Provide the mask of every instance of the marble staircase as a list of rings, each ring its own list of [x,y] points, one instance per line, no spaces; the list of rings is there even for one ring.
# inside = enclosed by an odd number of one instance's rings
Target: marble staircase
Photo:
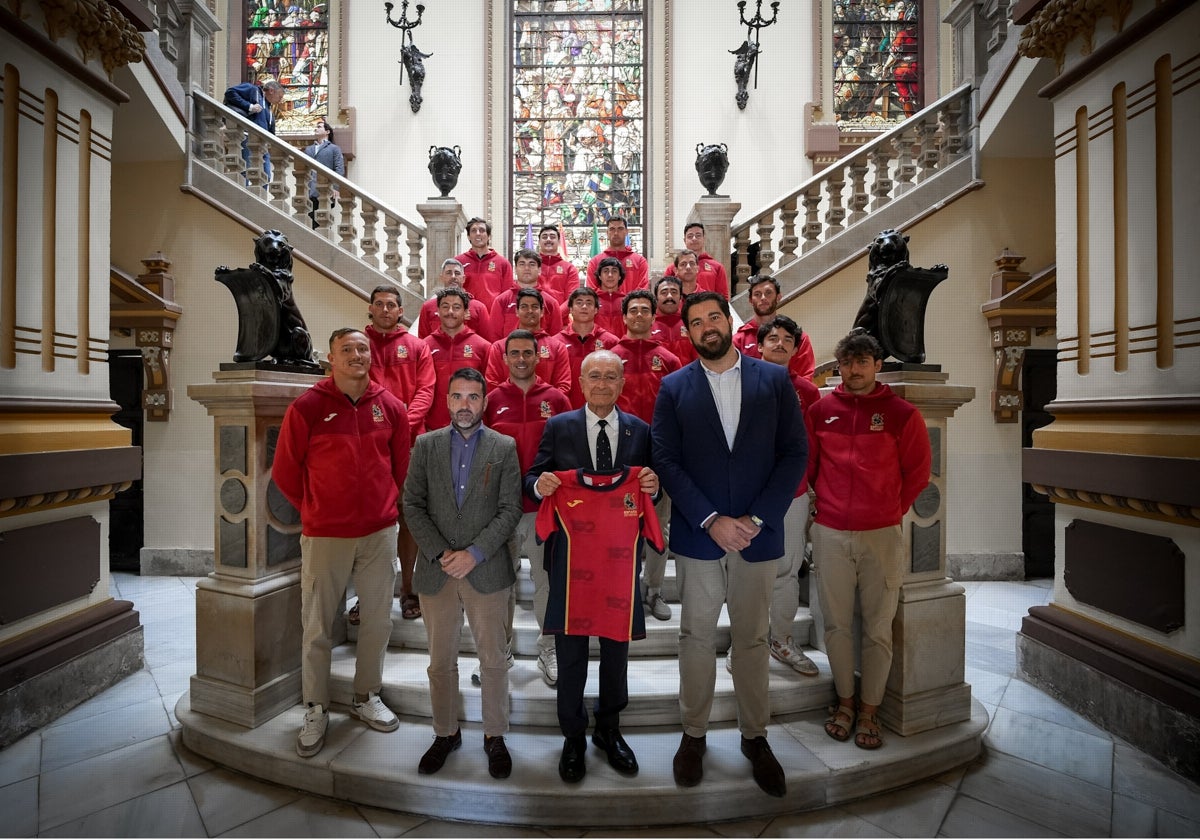
[[[303,718],[298,705],[253,730],[193,712],[186,693],[175,710],[189,748],[215,761],[262,779],[323,795],[450,820],[553,826],[625,827],[735,820],[818,808],[909,785],[968,762],[978,755],[988,718],[982,704],[973,700],[970,720],[905,738],[885,730],[885,748],[871,753],[827,738],[821,726],[834,695],[826,657],[810,646],[813,619],[802,604],[793,634],[822,669],[819,676],[806,679],[773,658],[770,664],[771,723],[767,736],[787,775],[788,793],[782,800],[767,796],[753,783],[748,762],[740,753],[732,679],[724,663],[728,646],[727,616],[723,614],[714,658],[716,684],[703,783],[691,789],[675,786],[670,764],[679,740],[677,641],[679,610],[672,566],[663,589],[675,612],[668,622],[647,619],[647,639],[631,643],[628,708],[622,714],[622,732],[638,757],[641,772],[632,780],[614,772],[597,749],[589,748],[587,776],[579,785],[566,785],[556,775],[562,739],[557,726],[554,690],[545,684],[536,663],[536,629],[527,570],[522,570],[514,628],[516,666],[510,671],[511,729],[506,739],[515,762],[512,776],[504,781],[489,778],[482,746],[480,688],[471,685],[470,674],[477,662],[466,628],[459,663],[463,746],[434,777],[417,774],[417,762],[433,738],[425,668],[428,663],[423,622],[403,620],[396,607],[381,697],[400,714],[401,726],[395,733],[374,733],[348,714],[354,661],[353,638],[334,649],[331,682],[333,704],[326,746],[317,756],[304,760],[295,754],[294,740]],[[589,688],[597,685],[596,663],[590,665]]]

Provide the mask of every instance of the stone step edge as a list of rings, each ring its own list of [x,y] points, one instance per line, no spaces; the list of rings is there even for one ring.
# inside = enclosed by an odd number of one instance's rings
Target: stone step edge
[[[738,746],[740,735],[733,723],[709,727],[704,780],[695,788],[676,787],[669,766],[679,739],[679,726],[626,734],[642,768],[637,778],[621,777],[604,763],[602,755],[589,744],[586,779],[573,786],[560,781],[556,768],[563,738],[555,730],[515,727],[505,736],[515,763],[512,777],[499,781],[488,777],[480,727],[469,723],[462,726],[463,747],[452,755],[440,774],[419,776],[415,766],[434,735],[428,723],[403,717],[396,733],[374,733],[335,704],[325,747],[317,756],[303,760],[293,746],[302,718],[302,708],[295,706],[253,730],[190,711],[190,693],[183,694],[175,709],[187,748],[219,764],[266,781],[361,804],[449,820],[537,827],[627,827],[701,823],[756,818],[829,807],[916,783],[968,763],[978,757],[989,716],[980,702],[973,699],[970,720],[904,738],[885,729],[885,747],[872,753],[829,739],[823,732],[824,711],[772,719],[767,736],[787,776],[788,795],[778,800],[759,791]]]

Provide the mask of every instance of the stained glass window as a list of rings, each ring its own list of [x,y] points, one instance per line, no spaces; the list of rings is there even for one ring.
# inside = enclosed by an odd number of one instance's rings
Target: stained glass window
[[[514,249],[524,247],[530,232],[535,240],[542,225],[561,225],[568,257],[582,269],[590,256],[594,224],[598,229],[601,250],[608,245],[603,232],[610,216],[625,217],[633,249],[642,251],[644,159],[644,13],[641,0],[514,0],[512,23],[512,103],[511,242]]]
[[[280,134],[291,132],[310,132],[328,113],[329,59],[329,21],[330,3],[311,0],[249,0],[245,3],[246,29],[243,80],[260,84],[271,78],[278,80],[285,90],[284,98],[277,107],[276,132]]]
[[[917,0],[847,0],[834,4],[832,37],[834,79],[833,86],[837,124],[843,128],[883,128],[902,121],[923,107],[923,95],[920,83],[921,66]]]

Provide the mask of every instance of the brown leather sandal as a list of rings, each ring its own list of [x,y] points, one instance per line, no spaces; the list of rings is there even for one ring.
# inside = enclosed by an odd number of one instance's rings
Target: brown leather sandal
[[[854,741],[856,746],[862,749],[871,750],[880,748],[883,744],[877,717],[877,712],[860,712],[858,715]]]
[[[849,740],[855,721],[855,708],[851,705],[839,704],[828,709],[831,715],[825,722],[824,728],[827,735],[837,741],[842,742]]]

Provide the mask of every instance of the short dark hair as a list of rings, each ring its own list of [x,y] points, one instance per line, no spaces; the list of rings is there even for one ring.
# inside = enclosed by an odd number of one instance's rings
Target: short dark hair
[[[696,258],[698,264],[699,260],[699,255],[693,250],[685,248],[678,251],[673,260],[673,265],[678,269],[679,261],[683,256],[690,255]]]
[[[558,227],[556,225],[546,224],[541,227],[539,231],[539,235],[544,232],[549,231],[554,232],[557,236],[559,233]]]
[[[522,248],[515,252],[512,262],[514,266],[518,260],[523,259],[535,261],[540,266],[542,262],[541,255],[532,249]]]
[[[610,216],[606,222],[606,226],[616,222],[627,228],[628,226],[626,219],[622,216],[618,215]]]
[[[674,275],[664,275],[655,282],[654,289],[655,296],[657,296],[660,287],[666,284],[674,285],[682,291],[682,282],[678,276]]]
[[[708,301],[716,301],[721,311],[727,318],[730,317],[730,309],[728,301],[719,293],[711,291],[698,291],[685,297],[682,316],[683,321],[686,325],[689,320],[689,310],[696,305]]]
[[[685,225],[683,231],[685,235],[690,229],[695,228],[699,228],[703,233],[705,230],[704,225],[696,220]]]
[[[777,294],[781,293],[780,286],[776,278],[769,274],[762,273],[750,276],[747,282],[747,291],[751,290],[756,286],[768,282],[772,284]]]
[[[839,362],[847,358],[870,358],[881,361],[884,357],[884,351],[878,340],[868,333],[859,332],[850,334],[840,340],[835,347],[834,354],[835,359]]]
[[[540,290],[533,288],[523,287],[516,290],[514,301],[515,305],[519,307],[522,297],[532,297],[536,299],[541,308],[545,309],[545,303],[544,298]]]
[[[400,301],[400,291],[398,287],[388,284],[382,284],[373,288],[370,295],[369,303],[373,304],[376,300],[376,296],[380,294],[388,294],[396,297],[398,303]]]
[[[785,315],[776,315],[760,324],[756,334],[757,342],[761,345],[765,338],[772,329],[779,328],[790,334],[798,346],[803,333],[798,324],[791,318]]]
[[[469,219],[466,224],[465,228],[468,232],[474,224],[483,224],[489,236],[492,234],[492,224],[484,218],[476,216]]]
[[[523,329],[515,329],[508,334],[505,340],[504,350],[507,353],[510,343],[515,340],[525,340],[533,342],[535,351],[538,346],[537,336],[531,331]]]
[[[596,275],[596,280],[599,285],[600,274],[605,267],[615,267],[618,269],[620,281],[623,282],[625,275],[624,267],[619,259],[612,257],[604,257],[597,266]]]
[[[461,287],[444,287],[440,289],[435,293],[436,305],[440,305],[443,299],[450,296],[455,296],[461,299],[465,309],[469,309],[469,305],[471,298],[470,294]]]
[[[362,329],[354,327],[342,327],[332,331],[329,338],[329,349],[332,350],[335,340],[347,334],[356,333],[363,334]]]
[[[588,287],[579,287],[571,291],[568,297],[568,310],[576,299],[582,296],[587,296],[592,298],[594,304],[599,305],[599,300],[595,289]]]
[[[627,314],[629,305],[631,300],[640,299],[645,299],[650,303],[651,313],[655,315],[657,308],[657,303],[654,295],[648,289],[637,289],[626,294],[622,300],[622,315]]]
[[[464,380],[479,383],[482,387],[482,392],[485,397],[487,393],[487,384],[483,375],[476,369],[469,367],[461,367],[454,371],[449,380],[447,385],[451,384],[456,380]]]

